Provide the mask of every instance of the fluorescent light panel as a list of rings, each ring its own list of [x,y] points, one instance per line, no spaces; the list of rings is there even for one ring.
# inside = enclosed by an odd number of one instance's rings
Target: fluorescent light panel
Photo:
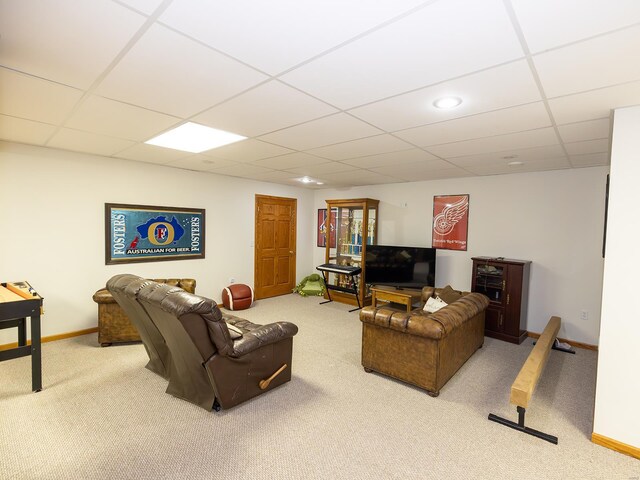
[[[144,143],[193,153],[198,153],[209,150],[246,139],[247,137],[189,122],[168,131],[145,142]]]

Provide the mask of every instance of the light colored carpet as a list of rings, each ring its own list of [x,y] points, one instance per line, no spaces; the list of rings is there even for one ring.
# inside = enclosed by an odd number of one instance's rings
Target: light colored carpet
[[[357,311],[349,314],[347,305],[336,303],[319,305],[319,298],[290,295],[257,302],[251,309],[236,313],[258,324],[287,319],[300,327],[294,340],[293,381],[233,409],[212,413],[164,393],[166,381],[144,368],[147,356],[140,343],[99,348],[96,334],[43,344],[43,392],[30,393],[30,361],[28,357],[0,363],[0,478],[7,479],[419,479],[628,479],[640,476],[639,461],[591,443],[597,353],[578,349],[576,356],[553,351],[527,414],[528,426],[560,437],[558,446],[486,420],[490,412],[516,420],[515,408],[508,404],[509,387],[531,348],[531,339],[519,346],[487,338],[485,344],[443,388],[437,399],[418,389],[374,373],[366,374],[360,365],[361,329]]]

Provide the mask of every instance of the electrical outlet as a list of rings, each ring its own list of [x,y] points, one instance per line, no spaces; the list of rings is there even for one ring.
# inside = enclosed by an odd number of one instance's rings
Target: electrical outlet
[[[588,311],[584,310],[582,310],[580,314],[580,319],[584,321],[588,320]]]
[[[231,284],[235,283],[235,279],[234,277],[230,277],[229,280],[229,284]]]

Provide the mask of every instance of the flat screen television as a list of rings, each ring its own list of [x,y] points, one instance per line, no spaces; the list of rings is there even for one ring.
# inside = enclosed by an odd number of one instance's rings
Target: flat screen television
[[[436,258],[436,248],[381,245],[367,245],[365,260],[365,283],[372,285],[382,285],[400,288],[421,288],[425,286],[435,286]]]

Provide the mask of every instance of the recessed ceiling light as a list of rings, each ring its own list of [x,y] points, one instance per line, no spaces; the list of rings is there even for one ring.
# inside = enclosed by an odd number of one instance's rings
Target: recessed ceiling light
[[[460,97],[452,96],[446,96],[438,99],[433,102],[433,104],[436,108],[443,109],[449,109],[454,108],[458,106],[462,103],[462,99]]]
[[[523,165],[523,162],[521,161],[512,161],[507,163],[508,166],[518,166]]]
[[[215,129],[191,122],[186,123],[144,142],[148,144],[194,153],[198,153],[246,139],[247,137],[220,130]]]
[[[310,177],[306,176],[298,178],[295,179],[295,180],[302,183],[307,184],[315,183],[317,185],[323,185],[324,183],[320,181],[318,181]]]

